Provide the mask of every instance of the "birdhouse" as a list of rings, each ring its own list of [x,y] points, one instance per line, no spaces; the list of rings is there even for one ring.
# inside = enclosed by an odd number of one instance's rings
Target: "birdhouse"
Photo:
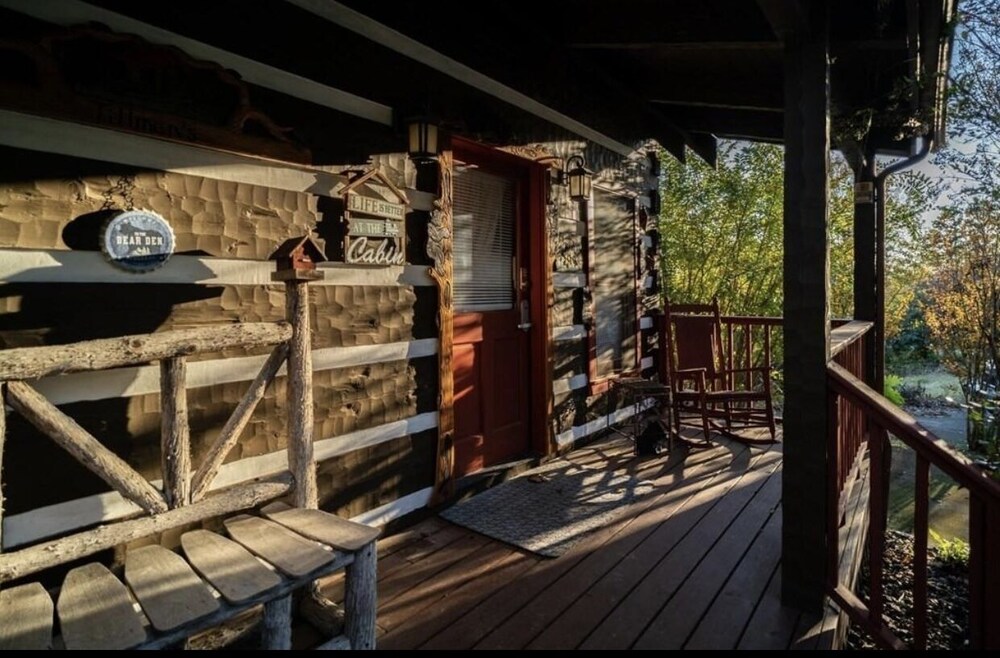
[[[272,280],[278,281],[299,280],[317,280],[323,278],[324,272],[316,270],[316,264],[327,260],[323,251],[308,235],[286,240],[268,259],[276,261],[276,270],[272,275]]]

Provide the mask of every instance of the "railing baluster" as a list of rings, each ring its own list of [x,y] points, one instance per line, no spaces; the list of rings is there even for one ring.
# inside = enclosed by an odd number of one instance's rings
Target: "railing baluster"
[[[752,343],[752,328],[750,323],[743,323],[744,337],[745,366],[744,364],[745,371],[744,375],[746,390],[752,390],[753,386],[751,369],[752,365],[751,347]]]
[[[828,505],[827,516],[828,582],[833,590],[840,584],[839,573],[840,550],[839,531],[842,515],[839,503]],[[834,424],[828,424],[827,441],[828,463],[839,459],[839,426]],[[832,469],[827,469],[827,478],[828,492],[831,501],[835,495],[840,500],[839,473]],[[847,401],[839,399],[838,393],[831,389],[828,393],[828,418],[833,419],[838,417],[839,407]]]
[[[161,359],[160,366],[161,398],[161,460],[164,490],[168,505],[172,509],[190,504],[190,473],[191,469],[190,448],[190,435],[188,413],[186,383],[186,361],[183,355]]]
[[[884,598],[883,585],[883,565],[885,518],[883,512],[884,508],[885,486],[883,479],[884,448],[886,433],[884,428],[878,427],[872,432],[869,442],[872,475],[869,507],[870,511],[869,548],[870,598],[869,603],[870,621],[876,629],[883,625],[882,616]]]
[[[970,636],[970,649],[982,649],[985,645],[985,606],[986,592],[985,517],[986,506],[981,498],[972,492],[970,496],[969,519],[969,539],[970,549],[969,572],[970,603],[969,612]]]
[[[733,355],[734,353],[734,323],[730,322],[726,322],[727,334],[727,348],[726,352],[727,356],[727,362],[726,367],[728,371],[725,385],[728,389],[732,387],[732,371],[734,367]]]
[[[913,624],[914,648],[925,651],[927,640],[927,557],[928,531],[929,461],[922,455],[917,453],[915,479],[914,538],[914,557],[913,566],[914,588],[914,620]]]

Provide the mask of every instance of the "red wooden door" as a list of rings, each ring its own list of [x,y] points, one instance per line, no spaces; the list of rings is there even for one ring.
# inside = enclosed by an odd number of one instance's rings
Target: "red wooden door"
[[[456,172],[454,194],[455,319],[453,360],[455,393],[455,471],[459,476],[524,455],[529,449],[529,375],[528,260],[526,256],[526,178],[524,173],[483,161],[478,167]]]

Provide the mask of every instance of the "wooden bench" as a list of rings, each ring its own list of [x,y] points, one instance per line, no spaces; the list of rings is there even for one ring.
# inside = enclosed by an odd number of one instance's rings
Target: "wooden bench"
[[[373,648],[374,636],[374,544],[379,531],[318,510],[298,509],[276,502],[261,510],[261,516],[241,514],[224,521],[227,537],[205,530],[194,530],[181,535],[182,552],[174,552],[155,544],[128,551],[121,578],[99,563],[91,563],[69,570],[55,601],[38,582],[0,591],[0,649],[154,649],[171,647],[263,603],[263,648],[290,648],[291,593],[324,576],[346,568],[345,633],[326,642],[324,648]],[[61,636],[53,638],[54,611],[58,616]]]
[[[271,649],[291,649],[293,594],[318,597],[317,579],[344,569],[343,633],[322,643],[320,648],[375,648],[377,530],[318,510],[312,439],[313,418],[312,373],[307,283],[313,276],[286,275],[288,323],[248,323],[90,341],[60,346],[0,350],[0,394],[9,406],[146,513],[0,555],[0,649],[111,649],[175,647],[196,634],[226,622],[258,606],[263,606],[262,646]],[[161,440],[163,471],[162,492],[36,391],[29,381],[60,373],[121,367],[159,361],[162,405]],[[197,352],[274,345],[256,378],[195,470],[191,463],[186,394],[186,356]],[[230,450],[236,445],[264,391],[287,361],[288,471],[213,492],[212,484]],[[97,553],[169,531],[188,529],[221,517],[224,534],[197,528],[183,533],[176,552],[156,544],[126,550],[123,562],[113,571],[99,561],[72,567],[52,594],[37,582],[7,587],[49,569],[74,564]],[[0,413],[0,456],[6,433],[6,413]],[[277,501],[289,497],[293,505]],[[53,636],[57,616],[59,633]]]

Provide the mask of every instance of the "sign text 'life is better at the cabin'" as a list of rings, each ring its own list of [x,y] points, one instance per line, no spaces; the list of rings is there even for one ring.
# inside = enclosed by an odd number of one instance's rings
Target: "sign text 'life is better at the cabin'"
[[[377,171],[371,171],[352,182],[343,193],[345,207],[344,220],[346,227],[344,238],[344,260],[351,264],[380,266],[403,265],[405,261],[405,235],[406,197]],[[386,200],[387,194],[396,197],[397,201]],[[383,192],[377,191],[376,184]]]

